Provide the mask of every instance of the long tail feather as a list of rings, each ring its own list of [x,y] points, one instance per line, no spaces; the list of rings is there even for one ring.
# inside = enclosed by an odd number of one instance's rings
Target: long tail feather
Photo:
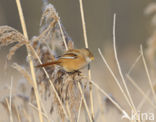
[[[61,62],[55,61],[51,62],[50,62],[42,64],[35,66],[36,68],[49,66],[52,65],[56,64],[57,65]]]

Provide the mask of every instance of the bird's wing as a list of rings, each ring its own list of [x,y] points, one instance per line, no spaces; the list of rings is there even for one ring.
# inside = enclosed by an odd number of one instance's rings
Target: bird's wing
[[[64,55],[59,58],[61,59],[76,59],[77,57],[77,55],[73,53],[69,52],[70,53],[65,53]]]

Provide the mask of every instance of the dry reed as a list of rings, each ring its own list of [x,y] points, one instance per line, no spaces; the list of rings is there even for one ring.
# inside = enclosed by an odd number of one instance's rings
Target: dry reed
[[[55,66],[47,66],[49,67],[35,69],[33,65],[41,64],[46,62],[55,60],[59,56],[57,50],[61,51],[61,53],[69,49],[74,48],[74,44],[72,40],[67,33],[61,22],[61,20],[55,8],[52,4],[48,4],[47,0],[43,0],[44,7],[42,15],[40,22],[40,33],[36,36],[29,40],[23,14],[21,5],[19,0],[16,0],[20,17],[23,34],[19,32],[15,29],[11,27],[7,26],[0,26],[0,46],[6,46],[10,44],[15,44],[10,49],[7,58],[10,60],[17,50],[23,46],[27,47],[29,66],[23,67],[15,63],[11,66],[23,75],[23,79],[27,80],[26,84],[29,83],[29,95],[25,95],[23,92],[13,94],[13,82],[11,79],[11,83],[9,96],[4,96],[0,101],[0,102],[7,111],[10,118],[10,122],[17,121],[21,122],[26,121],[38,121],[42,122],[47,121],[49,122],[54,121],[64,121],[77,122],[81,121],[81,114],[79,114],[83,112],[88,114],[85,116],[90,122],[97,121],[99,109],[97,112],[94,108],[93,98],[98,96],[93,96],[93,85],[97,91],[107,98],[120,112],[120,114],[128,116],[130,118],[131,115],[112,97],[110,95],[91,79],[91,69],[88,70],[88,76],[85,76],[81,71],[72,73],[68,73],[64,71],[59,67]],[[108,64],[100,49],[98,49],[100,55],[104,63],[114,79],[119,88],[124,96],[127,103],[130,111],[134,111],[138,117],[137,109],[141,109],[146,101],[155,109],[156,107],[149,97],[134,81],[130,76],[130,74],[142,56],[145,69],[154,98],[156,99],[154,86],[152,80],[150,76],[150,72],[148,67],[144,56],[142,46],[141,49],[141,53],[136,60],[129,70],[126,76],[129,80],[141,94],[143,98],[136,108],[131,94],[128,86],[125,79],[124,74],[121,69],[117,54],[116,45],[116,37],[115,33],[116,19],[116,15],[114,15],[113,26],[113,46],[115,57],[116,62],[118,69],[124,88],[121,85],[117,77]],[[83,7],[82,0],[79,0],[83,31],[84,39],[85,43],[85,47],[88,48],[88,43],[86,31],[85,19]],[[147,56],[152,56],[151,61],[155,62],[154,61],[154,57],[155,47],[152,46],[153,43],[149,45],[149,49],[152,53]],[[89,102],[85,94],[90,94]],[[102,101],[100,101],[100,107],[104,107]],[[101,116],[103,116],[102,111],[100,108]],[[35,118],[34,117],[35,115],[40,116]],[[140,122],[142,120],[137,120]]]

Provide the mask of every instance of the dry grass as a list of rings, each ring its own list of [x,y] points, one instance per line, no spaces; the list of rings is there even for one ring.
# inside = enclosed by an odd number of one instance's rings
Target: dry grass
[[[28,38],[27,31],[20,1],[16,0],[18,10],[20,17],[23,34],[11,27],[7,26],[0,26],[0,46],[8,46],[6,45],[15,44],[10,49],[7,57],[9,61],[17,50],[22,46],[26,46],[28,54],[29,67],[27,66],[23,67],[15,63],[11,66],[15,69],[23,76],[23,83],[18,85],[24,90],[15,90],[13,78],[11,80],[8,91],[9,91],[8,95],[2,95],[1,101],[2,109],[6,110],[6,121],[14,122],[15,121],[22,122],[26,121],[31,122],[58,122],[62,121],[64,122],[68,121],[73,122],[88,121],[92,122],[117,121],[143,122],[139,118],[140,116],[138,111],[142,112],[143,107],[146,103],[148,109],[143,110],[146,112],[155,111],[156,106],[155,104],[156,100],[155,89],[156,91],[156,86],[153,82],[155,78],[154,76],[151,77],[150,71],[154,72],[155,70],[150,67],[156,65],[155,64],[155,52],[156,48],[152,45],[155,44],[155,32],[150,39],[150,42],[148,46],[147,53],[151,65],[148,67],[145,57],[143,53],[143,49],[141,46],[140,54],[130,68],[127,74],[123,73],[118,58],[116,46],[116,16],[114,13],[113,28],[113,46],[115,59],[118,71],[120,77],[117,76],[106,60],[100,49],[98,49],[100,55],[107,69],[110,73],[124,98],[123,102],[127,102],[125,107],[112,96],[103,89],[96,82],[92,80],[90,68],[88,71],[88,77],[81,71],[72,73],[68,73],[62,70],[60,67],[54,66],[43,68],[34,68],[34,65],[41,64],[46,62],[55,60],[58,55],[57,49],[62,53],[66,50],[74,48],[74,43],[68,35],[64,28],[56,11],[53,5],[43,0],[45,6],[42,14],[40,26],[40,33],[31,39]],[[142,57],[143,66],[145,73],[147,76],[150,92],[145,93],[140,86],[135,83],[135,79],[131,77],[131,74]],[[86,30],[85,19],[82,0],[79,0],[80,4],[80,12],[81,14],[83,31],[85,43],[85,47],[88,48],[88,44]],[[141,95],[141,99],[137,104],[135,101],[134,96],[128,85],[128,80]],[[131,120],[121,119],[122,115],[127,117],[131,117],[131,111],[135,113],[138,120]],[[107,115],[105,110],[107,107],[111,108],[112,115],[114,111],[117,116]],[[155,10],[152,5],[152,10],[148,9],[146,13],[150,13],[150,11]],[[153,96],[150,97],[152,91]]]

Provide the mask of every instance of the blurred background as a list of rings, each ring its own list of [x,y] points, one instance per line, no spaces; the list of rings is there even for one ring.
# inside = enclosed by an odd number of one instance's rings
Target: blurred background
[[[144,0],[146,1],[138,0],[139,1],[133,0],[97,0],[99,1],[89,0],[91,1],[84,0],[84,7],[85,15],[87,26],[87,32],[89,43],[89,47],[96,51],[98,47],[103,48],[104,45],[112,39],[112,28],[113,14],[116,13],[117,15],[117,31],[116,29],[117,35],[117,46],[120,50],[118,51],[124,50],[130,47],[137,49],[141,43],[145,43],[151,32],[150,24],[150,17],[145,16],[144,12],[146,8],[151,2],[155,0]],[[64,26],[65,26],[66,30],[75,42],[78,47],[84,47],[82,31],[80,11],[79,8],[79,0],[72,1],[74,0],[65,0],[67,1],[59,0],[49,0],[49,2],[53,3],[61,19]],[[30,39],[34,35],[38,34],[39,24],[42,11],[42,4],[41,0],[21,0],[24,14]],[[21,27],[15,1],[7,0],[0,0],[0,25],[8,25],[13,27],[20,31],[21,31]]]
[[[100,48],[110,64],[114,71],[116,71],[116,66],[114,58],[113,49],[112,33],[113,23],[113,14],[116,13],[116,45],[120,63],[122,68],[123,72],[127,72],[131,65],[132,65],[139,54],[140,44],[143,44],[143,48],[146,49],[147,45],[147,41],[152,34],[154,29],[151,24],[151,20],[152,16],[146,15],[145,11],[149,4],[155,2],[155,0],[83,0],[88,40],[90,50],[93,52],[96,58],[92,64],[92,68],[93,80],[97,81],[105,90],[112,94],[120,103],[122,97],[120,92],[118,88],[112,80],[113,79],[110,75],[103,63],[98,52],[98,48]],[[75,43],[75,47],[80,48],[85,47],[84,44],[79,4],[79,0],[49,0],[55,7],[67,32],[74,42]],[[40,20],[42,13],[42,0],[21,0],[22,5],[27,27],[29,38],[31,38],[39,33],[39,28]],[[19,18],[15,0],[0,0],[0,26],[7,25],[12,27],[22,32],[21,26]],[[16,61],[18,64],[25,65],[26,54],[26,50],[23,46],[23,48],[19,49],[16,54],[13,58],[12,62]],[[2,47],[0,50],[0,67],[4,68],[6,61],[6,56],[8,52],[9,47]],[[5,79],[11,79],[6,76],[14,75],[13,69],[9,70],[10,71],[0,73],[0,83]],[[140,80],[145,79],[146,76],[142,74],[142,70],[138,69],[143,65],[140,63],[141,66],[135,70],[134,76]],[[144,84],[141,88],[149,89],[146,86],[147,82],[142,81],[140,82],[138,81],[139,84]],[[133,96],[137,104],[139,98],[137,93]],[[131,85],[129,89],[134,89]],[[127,103],[123,103],[123,107],[125,105]]]

